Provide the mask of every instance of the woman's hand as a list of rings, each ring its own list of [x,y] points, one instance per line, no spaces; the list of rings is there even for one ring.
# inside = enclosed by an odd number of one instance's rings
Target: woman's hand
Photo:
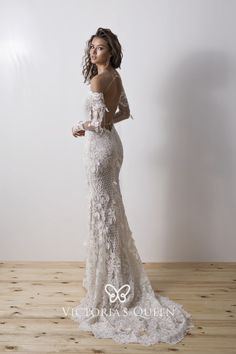
[[[75,127],[72,127],[72,134],[74,137],[83,136],[85,135],[85,130],[77,130],[73,128]]]

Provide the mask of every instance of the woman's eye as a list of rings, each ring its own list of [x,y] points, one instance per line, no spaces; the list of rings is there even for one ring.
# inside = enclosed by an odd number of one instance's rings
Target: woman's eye
[[[102,50],[104,48],[101,47],[97,47]],[[93,47],[93,45],[91,45],[90,48],[91,50]]]

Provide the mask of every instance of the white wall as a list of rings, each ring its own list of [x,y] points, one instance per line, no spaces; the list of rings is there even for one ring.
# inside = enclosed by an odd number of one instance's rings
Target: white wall
[[[144,1],[122,0],[97,0],[88,2],[77,0],[1,0],[0,5],[0,147],[1,169],[0,185],[1,241],[0,260],[84,260],[85,250],[83,244],[87,230],[87,218],[84,168],[82,162],[83,138],[73,138],[70,127],[78,120],[83,118],[83,104],[88,87],[83,83],[81,62],[86,42],[98,27],[110,28],[118,37],[123,47],[124,57],[120,71],[134,118],[116,125],[124,146],[124,160],[120,177],[127,217],[143,261],[235,261],[236,237],[236,193],[235,184],[236,178],[235,67],[236,44],[235,36],[236,26],[235,21],[236,1],[226,0],[150,0]]]

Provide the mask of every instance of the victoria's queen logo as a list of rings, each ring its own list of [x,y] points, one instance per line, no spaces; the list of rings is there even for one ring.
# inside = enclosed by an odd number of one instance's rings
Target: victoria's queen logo
[[[126,298],[130,290],[130,286],[129,284],[125,284],[118,289],[118,290],[111,284],[106,284],[105,289],[106,292],[109,296],[109,301],[112,303],[114,303],[117,299],[122,303],[126,301],[128,299]],[[123,292],[122,291],[123,289],[127,289]]]

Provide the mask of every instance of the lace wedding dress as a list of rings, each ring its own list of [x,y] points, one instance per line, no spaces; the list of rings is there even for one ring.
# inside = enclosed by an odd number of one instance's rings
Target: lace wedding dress
[[[172,301],[168,298],[155,293],[146,274],[127,220],[119,183],[119,174],[123,159],[123,146],[118,133],[113,124],[111,130],[102,127],[106,109],[103,92],[93,92],[90,87],[85,107],[88,120],[78,122],[72,129],[85,129],[84,162],[87,177],[88,195],[88,209],[89,233],[87,237],[85,274],[83,280],[83,287],[87,290],[86,295],[81,301],[79,305],[73,308],[70,318],[79,323],[79,330],[90,331],[98,338],[111,338],[118,343],[139,343],[145,345],[149,345],[161,342],[166,342],[172,344],[179,342],[194,326],[191,320],[192,316],[184,310],[183,306]],[[118,107],[119,111],[115,113],[114,122],[130,117],[129,104],[122,84],[122,90]]]

